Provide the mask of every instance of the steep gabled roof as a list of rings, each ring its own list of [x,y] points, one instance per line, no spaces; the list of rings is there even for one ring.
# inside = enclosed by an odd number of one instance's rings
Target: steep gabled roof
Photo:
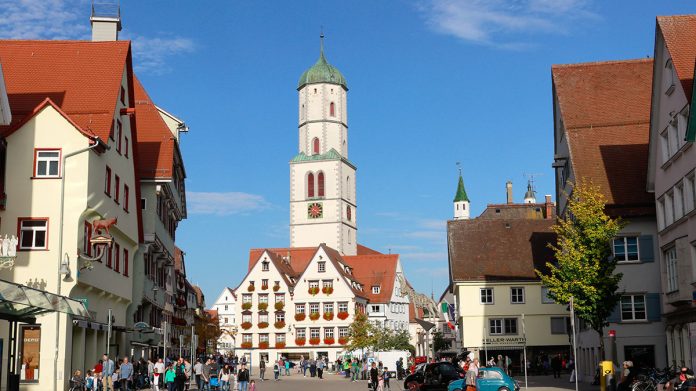
[[[696,45],[694,45],[694,37],[696,37],[696,15],[676,15],[672,16],[657,16],[657,29],[661,32],[673,63],[677,76],[680,80],[688,101],[691,102],[691,95],[694,73],[694,68],[696,57]]]
[[[249,272],[260,258],[264,251],[268,251],[277,255],[288,258],[289,264],[295,275],[301,274],[310,262],[316,252],[317,248],[315,247],[299,247],[295,248],[284,248],[254,249],[250,249],[249,254],[249,261],[248,270]]]
[[[6,135],[17,129],[16,125],[32,114],[39,105],[48,98],[82,129],[99,137],[103,140],[107,140],[112,129],[123,73],[130,66],[130,41],[100,42],[78,41],[46,41],[0,40],[0,61],[3,65],[9,101],[12,112],[12,124],[0,127],[0,135]]]
[[[380,303],[390,303],[393,292],[399,256],[394,254],[389,255],[381,254],[375,255],[367,255],[345,256],[343,258],[344,262],[352,268],[352,275],[365,286],[364,293],[371,302]],[[373,295],[371,286],[380,286],[380,293]]]
[[[649,134],[653,63],[651,59],[630,60],[564,65],[554,65],[552,69],[553,83],[568,144],[575,180],[589,179],[600,188],[606,198],[608,214],[624,216],[654,215],[654,196],[646,191]]]
[[[360,244],[357,244],[357,255],[367,255],[382,254],[382,253],[378,251]]]
[[[136,76],[134,80],[136,115],[136,121],[138,129],[138,142],[137,146],[140,159],[139,172],[141,178],[149,179],[158,178],[173,178],[174,158],[176,151],[176,141],[173,135],[162,118],[159,111]]]

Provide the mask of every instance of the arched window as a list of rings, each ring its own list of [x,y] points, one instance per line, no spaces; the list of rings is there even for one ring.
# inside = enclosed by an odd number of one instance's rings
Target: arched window
[[[330,115],[331,117],[335,117],[335,106],[334,102],[331,102],[330,105]]]
[[[347,197],[346,197],[349,201],[351,198],[351,190],[350,183],[350,179],[349,175],[346,179],[346,189]]]
[[[347,217],[348,221],[352,221],[352,210],[350,205],[348,205],[347,208],[346,213],[347,211]]]
[[[323,197],[325,196],[324,185],[324,176],[323,172],[319,172],[318,175],[318,197]]]
[[[311,198],[314,197],[314,174],[310,172],[307,177],[307,197]]]
[[[313,154],[315,154],[315,155],[320,153],[320,143],[319,139],[315,137],[312,141],[312,146]]]

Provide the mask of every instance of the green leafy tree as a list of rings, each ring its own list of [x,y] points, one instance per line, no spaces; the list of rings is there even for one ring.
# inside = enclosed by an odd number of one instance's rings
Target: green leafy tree
[[[433,333],[432,340],[433,351],[436,353],[449,349],[451,346],[451,341],[444,338],[443,333],[439,331]]]
[[[407,350],[410,348],[408,331],[403,330],[399,331],[395,331],[391,329],[374,327],[373,330],[371,346],[373,351]]]
[[[598,186],[586,181],[576,183],[569,198],[566,215],[560,218],[553,228],[558,237],[555,245],[548,245],[555,253],[555,263],[547,262],[547,275],[536,269],[537,274],[549,291],[549,296],[558,303],[568,303],[573,296],[575,314],[600,335],[600,349],[604,354],[603,328],[608,325],[607,319],[619,301],[621,294],[618,290],[618,284],[622,277],[622,273],[614,273],[617,261],[612,256],[611,242],[623,225],[620,220],[609,217],[605,212],[605,199]]]
[[[349,342],[347,346],[347,350],[352,351],[367,349],[373,348],[375,340],[373,336],[374,336],[376,329],[368,320],[366,314],[357,311],[353,321],[349,327]]]

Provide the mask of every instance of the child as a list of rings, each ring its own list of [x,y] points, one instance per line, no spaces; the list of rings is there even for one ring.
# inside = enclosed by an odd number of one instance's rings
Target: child
[[[274,375],[275,381],[277,381],[279,380],[280,370],[277,360],[274,364]]]
[[[384,376],[382,375],[380,376],[378,376],[378,383],[377,390],[375,391],[384,391]]]
[[[384,379],[384,386],[386,389],[390,389],[389,380],[389,372],[387,367],[384,367],[383,377]]]
[[[75,389],[82,390],[84,386],[84,382],[81,376],[81,371],[79,370],[75,370],[72,377],[70,380],[71,386],[75,388]]]
[[[251,380],[249,384],[249,388],[248,391],[255,391],[255,381],[253,380]]]
[[[94,391],[95,389],[95,379],[91,370],[88,370],[87,372],[86,383],[86,390],[89,391]]]
[[[158,368],[154,368],[153,379],[153,387],[154,391],[159,391],[160,379],[161,375]]]

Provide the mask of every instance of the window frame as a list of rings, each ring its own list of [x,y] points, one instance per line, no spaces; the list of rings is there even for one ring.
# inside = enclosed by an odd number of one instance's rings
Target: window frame
[[[130,196],[129,186],[125,184],[124,185],[124,193],[123,206],[123,210],[127,213],[129,213],[129,194]]]
[[[32,179],[56,179],[61,178],[62,170],[62,148],[34,148],[34,159],[33,174]],[[54,159],[39,159],[39,154],[42,152],[58,152],[58,157]],[[46,161],[46,175],[39,175],[38,170],[38,165],[40,161]],[[54,176],[50,174],[50,162],[55,162],[54,161],[58,163],[57,172]]]
[[[48,250],[49,240],[49,217],[19,217],[18,220],[18,232],[17,236],[18,240],[17,249],[19,251],[35,251]],[[29,229],[22,229],[24,222],[32,222],[35,221],[40,221],[45,222],[45,230]],[[33,238],[31,247],[24,247],[22,243],[23,241],[23,231],[32,231]],[[44,241],[44,246],[40,247],[36,246],[36,238],[35,231],[41,231],[45,232]],[[31,226],[26,228],[32,228]]]
[[[120,204],[120,178],[118,175],[114,175],[115,188],[114,197],[115,198],[113,198],[116,204]]]
[[[619,303],[620,309],[621,322],[647,322],[648,320],[646,295],[641,293],[637,294],[628,294],[622,295]],[[636,318],[636,298],[638,297],[642,298],[643,314],[643,318]],[[624,298],[630,298],[630,307],[631,319],[624,319]]]
[[[105,167],[105,187],[104,191],[106,195],[110,198],[111,198],[111,194],[112,182],[111,180],[112,176],[112,172],[111,168],[107,165]]]
[[[616,248],[616,242],[620,240],[623,241],[623,259],[621,260],[617,259],[617,263],[623,264],[626,263],[640,263],[641,259],[640,254],[640,243],[639,236],[633,235],[626,235],[624,236],[618,236],[613,239],[612,244],[612,252],[615,258],[617,257]],[[628,259],[630,255],[629,248],[628,239],[635,239],[636,255],[636,259]]]
[[[122,136],[123,130],[121,121],[117,119],[116,122],[116,131],[118,138],[116,141],[117,142],[117,146],[116,150],[119,155],[121,155],[121,153],[123,134]]]
[[[380,294],[381,290],[381,287],[378,285],[373,285],[371,288],[372,295],[373,294]]]
[[[480,288],[479,302],[483,305],[491,305],[495,304],[494,295],[494,290],[491,286],[486,288]],[[484,291],[490,291],[490,295],[485,295],[487,299],[488,296],[490,296],[490,301],[484,301]]]
[[[525,291],[524,287],[511,287],[510,290],[510,300],[511,304],[525,304],[526,298]],[[515,295],[515,290],[520,290],[521,294],[521,301],[515,301],[515,297],[520,295]]]
[[[324,261],[318,261],[317,264],[318,269],[318,273],[325,273],[326,271],[326,262]]]
[[[663,255],[665,260],[667,275],[667,282],[666,286],[667,290],[666,292],[667,294],[679,291],[678,272],[678,259],[675,246],[671,247],[663,251]]]
[[[115,249],[114,254],[115,252],[115,257],[113,265],[113,270],[118,273],[120,273],[120,252],[121,248],[119,244],[115,242],[114,243],[113,245]]]
[[[128,249],[124,247],[123,250],[123,259],[124,265],[123,270],[123,274],[125,277],[129,277],[129,263],[128,265],[129,259],[129,251]]]

